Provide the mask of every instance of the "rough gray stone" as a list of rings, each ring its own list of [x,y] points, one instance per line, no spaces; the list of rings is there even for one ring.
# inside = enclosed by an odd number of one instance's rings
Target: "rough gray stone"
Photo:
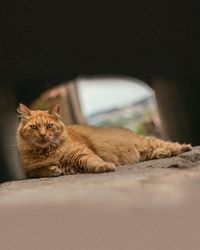
[[[115,172],[98,174],[85,174],[37,179],[28,179],[8,182],[0,184],[0,247],[5,250],[15,249],[26,250],[53,250],[57,249],[62,250],[66,249],[73,250],[106,250],[137,249],[144,250],[148,249],[177,250],[199,249],[200,241],[199,235],[200,227],[200,201],[199,197],[200,187],[200,147],[196,147],[191,151],[178,156],[166,159],[154,160],[126,166],[119,167]]]

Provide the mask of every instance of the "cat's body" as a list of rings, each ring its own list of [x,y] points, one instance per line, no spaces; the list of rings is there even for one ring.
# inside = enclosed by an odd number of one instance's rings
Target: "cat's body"
[[[58,176],[64,174],[87,173],[97,173],[101,172],[114,171],[116,166],[152,159],[168,157],[179,154],[186,151],[191,150],[191,146],[183,144],[167,142],[151,137],[145,137],[138,135],[127,129],[123,128],[98,127],[86,125],[75,125],[65,126],[59,116],[57,106],[49,111],[31,111],[25,106],[21,104],[19,110],[22,120],[17,131],[17,139],[20,156],[23,167],[28,177],[43,177]]]

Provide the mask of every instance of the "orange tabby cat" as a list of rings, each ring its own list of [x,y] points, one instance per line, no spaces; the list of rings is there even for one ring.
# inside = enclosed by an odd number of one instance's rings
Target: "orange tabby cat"
[[[18,109],[21,119],[17,132],[17,143],[20,154],[21,161],[27,177],[44,177],[59,176],[63,174],[88,173],[97,173],[110,171],[114,171],[116,166],[148,160],[173,156],[177,155],[183,152],[191,150],[191,145],[168,142],[151,137],[146,137],[138,135],[127,129],[121,128],[98,127],[86,125],[73,125],[65,126],[59,114],[59,106],[55,105],[52,109],[45,111],[38,110],[34,112],[24,105],[20,104]]]

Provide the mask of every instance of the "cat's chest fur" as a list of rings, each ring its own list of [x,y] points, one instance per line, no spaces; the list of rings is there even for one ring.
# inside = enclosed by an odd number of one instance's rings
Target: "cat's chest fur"
[[[64,151],[62,148],[56,147],[49,147],[47,148],[36,148],[32,149],[24,150],[21,151],[21,159],[23,164],[25,168],[29,168],[31,164],[39,164],[41,163],[49,165],[47,164],[50,162],[58,162],[62,157],[64,153]]]
[[[70,145],[66,142],[61,145],[51,145],[50,147],[44,148],[39,148],[24,150],[21,151],[21,159],[23,163],[25,169],[30,170],[31,168],[35,168],[40,167],[40,165],[46,166],[51,165],[56,165],[62,169],[67,167],[69,165],[74,165],[73,162],[76,159],[88,149],[84,146],[84,145],[76,143],[70,144]]]

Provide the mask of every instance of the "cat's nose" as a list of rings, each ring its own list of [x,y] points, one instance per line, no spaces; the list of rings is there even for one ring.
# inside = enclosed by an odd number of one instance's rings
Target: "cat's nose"
[[[40,133],[40,135],[39,133],[40,137],[44,139],[46,136],[46,134],[44,133]]]

